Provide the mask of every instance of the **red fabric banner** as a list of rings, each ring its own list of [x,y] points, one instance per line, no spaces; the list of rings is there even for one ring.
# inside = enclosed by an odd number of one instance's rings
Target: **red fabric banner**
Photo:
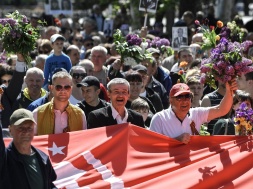
[[[33,145],[49,155],[56,171],[58,177],[55,183],[58,188],[80,188],[86,186],[90,188],[154,188],[251,188],[253,184],[252,176],[253,172],[252,136],[192,136],[189,144],[185,145],[180,142],[162,135],[129,124],[118,125],[82,131],[53,135],[38,136],[34,138]],[[10,142],[10,139],[5,139],[6,145]]]

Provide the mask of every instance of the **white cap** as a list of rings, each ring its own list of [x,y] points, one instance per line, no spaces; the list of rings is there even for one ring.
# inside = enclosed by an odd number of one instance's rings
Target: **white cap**
[[[61,35],[59,34],[55,34],[51,36],[50,40],[53,44],[57,39],[61,39],[65,41],[65,38]]]

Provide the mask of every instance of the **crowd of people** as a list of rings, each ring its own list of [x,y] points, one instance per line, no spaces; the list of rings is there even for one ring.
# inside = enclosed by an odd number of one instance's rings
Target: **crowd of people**
[[[13,55],[0,65],[1,88],[0,92],[1,106],[1,123],[2,127],[1,138],[12,137],[14,141],[6,149],[2,139],[0,147],[0,171],[5,171],[19,179],[20,182],[13,182],[7,178],[7,174],[1,175],[0,180],[4,179],[3,186],[7,185],[11,188],[39,188],[35,181],[40,184],[41,188],[52,188],[56,176],[48,157],[42,152],[30,145],[34,135],[55,134],[96,128],[130,122],[135,125],[175,139],[185,144],[189,143],[191,135],[199,135],[203,125],[205,125],[210,135],[235,135],[232,118],[236,109],[242,102],[246,102],[251,108],[253,93],[252,88],[253,72],[239,76],[228,83],[217,82],[217,89],[215,90],[201,83],[200,78],[201,74],[200,67],[202,59],[208,56],[208,52],[201,49],[203,42],[203,33],[198,33],[193,21],[198,18],[202,22],[206,17],[200,18],[189,11],[185,12],[180,20],[173,26],[184,26],[188,28],[188,42],[184,41],[186,45],[181,46],[168,57],[163,56],[159,49],[153,48],[147,49],[153,57],[149,59],[144,59],[134,66],[124,66],[115,44],[110,36],[103,35],[102,31],[104,19],[99,6],[95,6],[93,14],[89,17],[84,18],[81,29],[72,27],[68,24],[54,25],[48,26],[41,30],[41,36],[37,43],[37,48],[30,54],[33,59],[32,67],[28,67],[22,54]],[[139,34],[143,38],[162,37],[162,34],[144,26]],[[185,80],[182,81],[179,72],[181,68],[180,62],[188,62],[184,69],[186,73]],[[39,18],[33,17],[33,26],[38,27]],[[251,40],[251,33],[245,32],[244,40]],[[216,19],[207,15],[212,22]],[[26,175],[30,181],[22,178]]]

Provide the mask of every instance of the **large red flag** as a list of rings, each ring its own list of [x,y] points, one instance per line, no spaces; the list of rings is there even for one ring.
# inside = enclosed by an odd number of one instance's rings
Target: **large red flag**
[[[192,136],[189,144],[185,145],[180,142],[162,135],[141,128],[130,124],[121,124],[107,127],[61,134],[39,136],[34,138],[33,145],[49,155],[58,176],[55,183],[58,188],[130,188],[226,188],[251,188],[253,184],[252,176],[253,172],[252,136]],[[6,144],[11,140],[6,139]]]

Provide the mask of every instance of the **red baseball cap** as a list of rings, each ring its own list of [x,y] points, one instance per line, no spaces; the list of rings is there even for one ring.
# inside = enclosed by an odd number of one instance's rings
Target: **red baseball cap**
[[[169,96],[171,97],[175,97],[181,95],[179,94],[187,93],[191,93],[189,86],[184,83],[178,83],[174,85],[173,86],[170,91]]]

